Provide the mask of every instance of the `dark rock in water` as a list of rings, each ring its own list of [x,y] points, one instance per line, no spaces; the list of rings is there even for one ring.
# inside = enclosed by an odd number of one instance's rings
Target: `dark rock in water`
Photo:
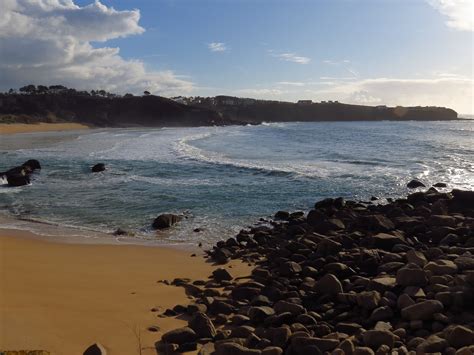
[[[101,344],[97,343],[95,343],[87,348],[84,352],[83,355],[106,355],[107,353],[105,349]]]
[[[415,188],[422,187],[426,187],[423,183],[419,181],[414,179],[415,180],[411,180],[407,185],[408,188]]]
[[[126,235],[130,236],[134,234],[133,233],[128,231],[121,228],[119,228],[112,233],[115,236],[122,236]]]
[[[182,217],[174,214],[162,214],[157,217],[152,224],[153,228],[158,229],[164,229],[168,228],[182,220]]]
[[[443,188],[447,187],[447,184],[445,183],[436,183],[432,186],[438,188]]]
[[[41,169],[41,166],[38,160],[34,159],[31,159],[27,161],[21,166],[28,166],[33,171],[39,169]]]
[[[9,186],[14,186],[12,187],[28,185],[30,183],[30,179],[28,175],[16,174],[10,174],[6,175],[7,178],[7,182]]]
[[[99,163],[95,165],[91,168],[91,171],[95,173],[96,172],[101,172],[105,170],[105,164],[101,163]]]

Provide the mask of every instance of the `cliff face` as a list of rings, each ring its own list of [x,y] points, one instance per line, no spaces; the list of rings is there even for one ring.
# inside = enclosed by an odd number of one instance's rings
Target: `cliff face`
[[[159,96],[123,97],[108,98],[92,96],[43,94],[44,95],[0,95],[0,114],[6,120],[10,119],[20,122],[77,122],[99,126],[192,126],[221,125],[226,123],[217,112],[206,108],[190,107]]]
[[[347,105],[335,102],[321,103],[295,103],[223,97],[209,98],[202,101],[193,101],[185,105],[166,98],[151,95],[147,96],[108,97],[73,94],[0,94],[0,122],[76,122],[98,126],[124,127],[135,126],[199,126],[270,122],[313,121],[365,121],[388,120],[457,120],[457,113],[452,109],[437,107],[399,107]]]

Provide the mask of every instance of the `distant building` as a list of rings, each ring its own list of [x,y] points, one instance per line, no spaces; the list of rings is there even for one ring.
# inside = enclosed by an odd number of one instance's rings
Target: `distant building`
[[[312,100],[299,100],[297,103],[297,104],[302,105],[308,105],[313,103]]]
[[[173,97],[172,100],[178,103],[182,104],[187,105],[187,102],[186,97],[180,96],[176,96],[178,97]]]

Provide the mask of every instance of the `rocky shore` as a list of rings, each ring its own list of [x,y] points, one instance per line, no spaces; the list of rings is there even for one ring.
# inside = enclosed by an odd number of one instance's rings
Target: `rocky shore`
[[[196,351],[200,354],[236,355],[377,354],[474,354],[474,191],[439,192],[433,187],[424,192],[416,192],[402,199],[390,200],[386,204],[360,203],[339,198],[320,201],[308,213],[279,211],[268,225],[242,231],[234,238],[219,242],[208,254],[208,258],[220,265],[209,280],[176,279],[162,282],[184,288],[192,300],[191,304],[179,305],[162,313],[161,317],[179,317],[187,319],[189,326],[166,332],[155,345],[159,353]],[[227,264],[232,259],[241,259],[254,266],[250,276],[235,278]]]

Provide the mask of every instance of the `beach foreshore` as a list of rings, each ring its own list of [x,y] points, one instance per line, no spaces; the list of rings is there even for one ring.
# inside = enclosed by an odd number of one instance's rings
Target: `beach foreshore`
[[[174,317],[158,317],[167,309],[179,304],[187,305],[191,302],[183,288],[165,284],[157,281],[178,278],[189,278],[193,280],[206,280],[216,267],[200,256],[202,252],[196,250],[197,257],[191,257],[192,252],[168,247],[150,247],[131,245],[111,245],[62,243],[46,240],[30,232],[17,230],[0,229],[0,341],[0,350],[46,350],[54,354],[82,354],[87,347],[96,342],[101,343],[110,354],[157,354],[154,345],[165,331],[187,324],[185,320]],[[233,276],[243,276],[249,273],[250,268],[239,260],[230,264]],[[156,326],[157,332],[147,329]]]
[[[0,134],[9,134],[24,133],[43,132],[54,131],[77,130],[87,129],[90,128],[86,125],[77,123],[42,123],[30,124],[15,123],[11,124],[0,124]]]

